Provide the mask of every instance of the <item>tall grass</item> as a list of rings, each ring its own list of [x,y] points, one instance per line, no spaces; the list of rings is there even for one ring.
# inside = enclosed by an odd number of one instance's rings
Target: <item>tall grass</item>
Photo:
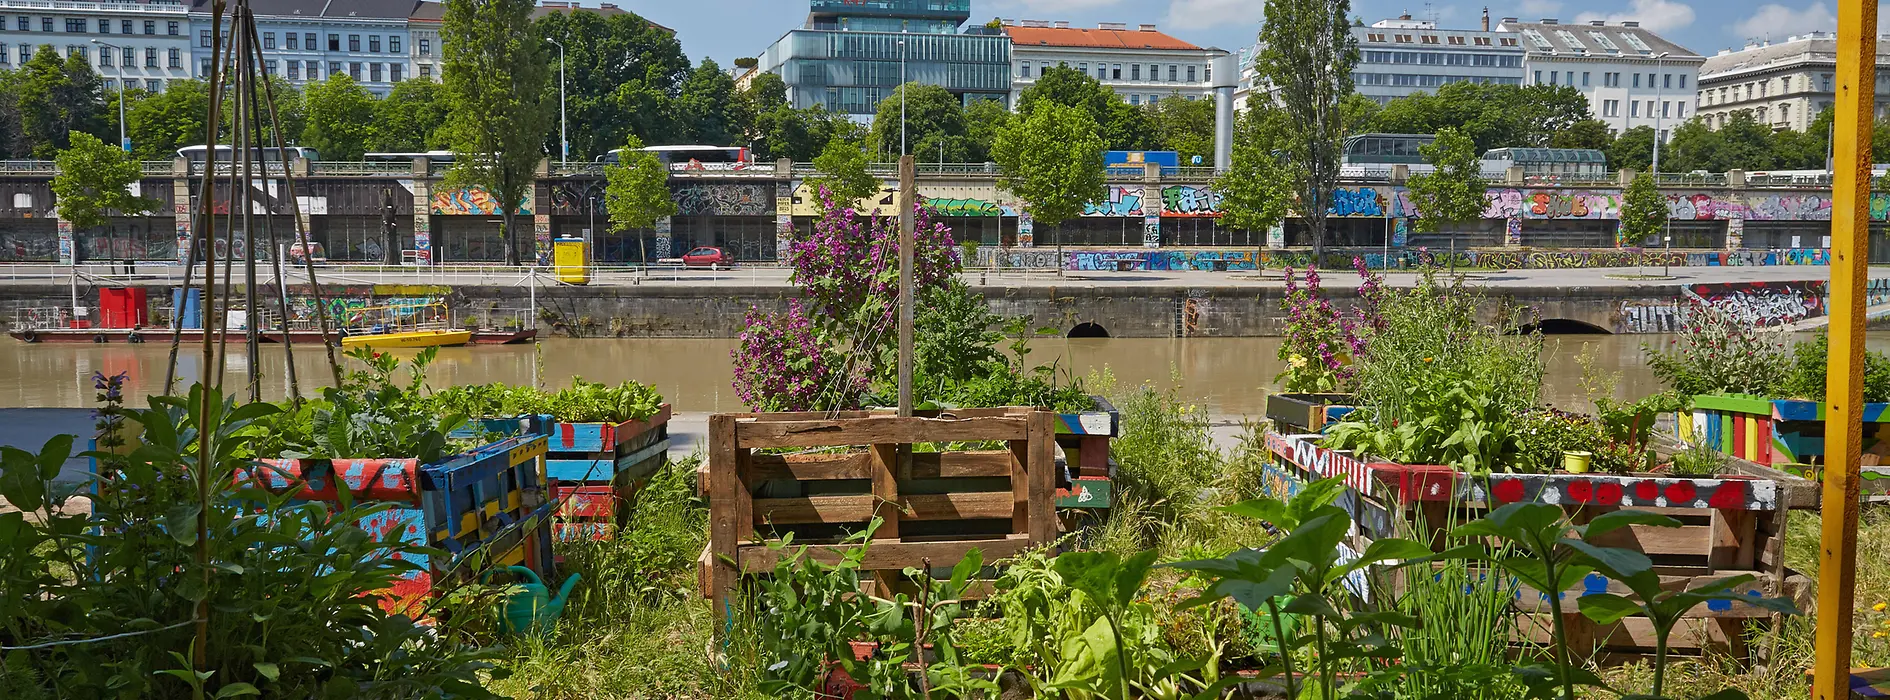
[[[1476,670],[1498,669],[1509,665],[1510,641],[1516,634],[1517,610],[1513,605],[1518,586],[1508,574],[1461,560],[1447,560],[1428,567],[1414,567],[1402,572],[1403,589],[1395,593],[1392,608],[1419,620],[1417,628],[1397,629],[1406,665],[1433,671],[1408,674],[1396,697],[1411,700],[1506,700],[1525,696],[1522,688],[1505,677],[1492,683]],[[1405,536],[1424,541],[1429,530],[1421,516]],[[1454,529],[1457,520],[1454,508],[1449,522],[1442,524],[1442,530]]]

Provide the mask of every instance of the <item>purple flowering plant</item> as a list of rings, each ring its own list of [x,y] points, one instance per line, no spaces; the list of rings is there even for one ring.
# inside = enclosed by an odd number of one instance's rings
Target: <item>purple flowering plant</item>
[[[1385,294],[1382,276],[1371,272],[1361,257],[1353,260],[1354,270],[1361,280],[1355,304],[1344,310],[1334,305],[1321,286],[1321,278],[1316,266],[1308,266],[1302,277],[1293,267],[1286,268],[1286,296],[1283,306],[1288,315],[1284,341],[1278,350],[1278,358],[1286,363],[1286,369],[1274,379],[1288,392],[1351,392],[1357,389],[1357,362],[1365,355],[1372,333],[1382,328],[1384,322],[1379,310]]]

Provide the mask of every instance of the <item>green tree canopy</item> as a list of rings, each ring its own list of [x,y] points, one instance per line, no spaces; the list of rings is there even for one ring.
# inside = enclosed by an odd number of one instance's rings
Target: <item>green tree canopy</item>
[[[23,71],[0,70],[0,158],[16,159],[27,157],[31,152],[31,144],[25,134],[19,100],[24,75]]]
[[[1353,92],[1352,72],[1360,57],[1347,17],[1350,11],[1350,0],[1265,0],[1265,21],[1260,32],[1262,50],[1255,64],[1261,75],[1272,86],[1294,132],[1287,143],[1301,211],[1311,229],[1314,261],[1323,260],[1326,221],[1331,194],[1337,182],[1346,130],[1341,100]]]
[[[375,98],[345,73],[331,73],[326,80],[311,84],[308,89],[309,116],[301,140],[301,145],[316,149],[323,159],[334,161],[358,161],[363,157],[372,136],[376,105]]]
[[[905,120],[908,150],[918,162],[940,162],[940,145],[944,147],[944,162],[963,162],[970,148],[964,110],[959,98],[940,86],[909,83],[898,88],[878,104],[871,130],[872,138],[869,144],[876,159],[895,161],[900,154],[901,136],[901,95],[906,95]]]
[[[534,0],[446,0],[441,35],[444,58],[443,81],[450,112],[443,131],[456,158],[443,183],[448,187],[479,187],[501,203],[506,264],[519,264],[516,230],[517,204],[530,195],[555,105],[545,100],[549,66],[541,39],[532,32],[529,17],[534,8]]]
[[[747,111],[747,102],[739,97],[733,79],[712,60],[704,59],[700,65],[688,75],[677,98],[673,102],[680,127],[678,131],[689,143],[719,146],[747,146],[746,140],[753,118]]]
[[[836,139],[828,143],[822,153],[812,161],[820,175],[807,181],[817,191],[824,187],[839,206],[852,206],[859,200],[877,194],[882,186],[881,181],[868,172],[869,157],[857,143]]]
[[[1605,150],[1612,144],[1613,140],[1605,123],[1594,119],[1586,119],[1575,123],[1567,129],[1556,133],[1551,136],[1550,146],[1556,148],[1571,148]]]
[[[1039,103],[1052,102],[1085,110],[1098,125],[1105,142],[1105,150],[1148,150],[1155,147],[1154,126],[1147,112],[1123,101],[1121,97],[1088,74],[1061,64],[1045,68],[1032,86],[1021,92],[1017,106],[1019,114],[1029,115]]]
[[[157,210],[157,201],[132,195],[128,188],[142,178],[142,166],[132,155],[85,132],[72,132],[70,146],[58,152],[55,159],[57,171],[51,184],[59,217],[79,229],[92,229],[105,225],[113,212],[130,217]]]
[[[104,132],[105,120],[100,78],[83,55],[76,52],[62,59],[51,45],[41,46],[23,67],[18,102],[25,139],[31,143],[31,152],[35,158],[51,159],[58,151],[68,147],[71,132],[83,132],[97,136]]]
[[[1648,172],[1651,161],[1654,139],[1654,131],[1651,126],[1637,126],[1629,129],[1619,134],[1606,150],[1606,154],[1609,166],[1614,169]]]
[[[992,151],[998,134],[1010,125],[1016,116],[998,99],[974,99],[966,105],[964,112],[966,134],[969,149],[965,162],[975,163],[992,162]]]
[[[1472,140],[1449,127],[1438,131],[1435,142],[1420,147],[1420,152],[1434,168],[1434,172],[1412,175],[1408,184],[1413,203],[1420,215],[1414,226],[1420,232],[1437,232],[1443,224],[1470,221],[1480,218],[1486,206],[1486,184],[1481,175],[1481,161]]]
[[[1081,108],[1048,102],[1039,104],[1026,116],[1015,121],[999,135],[994,150],[996,161],[1004,168],[998,184],[1026,202],[1030,213],[1038,223],[1052,226],[1081,215],[1084,206],[1102,193],[1104,186],[1104,143],[1098,135],[1096,122]]]
[[[1625,192],[1620,214],[1621,244],[1639,246],[1648,238],[1660,233],[1669,216],[1666,198],[1659,191],[1651,173],[1641,173],[1631,182]]]
[[[1176,94],[1147,107],[1159,149],[1177,151],[1182,164],[1191,165],[1193,156],[1201,156],[1203,165],[1214,166],[1214,151],[1215,103],[1211,100],[1187,100]]]
[[[624,147],[623,155],[618,163],[605,166],[607,182],[606,205],[611,221],[611,230],[621,232],[652,228],[659,219],[675,215],[677,208],[668,185],[669,172],[655,153],[643,151],[644,144],[633,135]]]
[[[387,97],[375,103],[370,141],[372,150],[382,152],[418,152],[430,150],[443,145],[443,135],[437,133],[445,122],[449,113],[443,86],[427,78],[414,78],[396,83]]]
[[[1582,130],[1575,137],[1593,140],[1593,125],[1582,125],[1591,120],[1585,97],[1574,87],[1541,85],[1521,86],[1460,82],[1443,86],[1433,94],[1422,92],[1389,101],[1372,118],[1372,131],[1392,133],[1434,133],[1443,128],[1453,128],[1470,137],[1479,153],[1495,148],[1519,146],[1552,146],[1560,134],[1576,129]]]
[[[1268,104],[1259,104],[1240,114],[1237,121],[1231,165],[1215,180],[1214,189],[1222,198],[1225,226],[1263,233],[1284,221],[1293,203],[1295,176],[1285,146],[1293,131],[1283,110]]]
[[[185,146],[201,144],[204,139],[208,107],[208,86],[204,81],[192,80],[173,81],[165,92],[138,97],[129,103],[127,122],[134,153],[140,160],[168,160],[176,156],[176,150]]]
[[[676,36],[633,12],[605,15],[594,12],[550,12],[533,22],[532,31],[542,39],[555,39],[565,46],[566,106],[572,159],[590,160],[621,145],[633,134],[645,143],[666,144],[688,142],[693,134],[672,106],[692,68]],[[555,112],[557,105],[557,46],[545,46],[548,74],[546,100]],[[548,152],[557,153],[557,133],[549,133]]]

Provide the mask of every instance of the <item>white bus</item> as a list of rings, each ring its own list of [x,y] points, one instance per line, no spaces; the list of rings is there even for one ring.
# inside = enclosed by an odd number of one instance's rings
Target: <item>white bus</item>
[[[451,163],[455,160],[453,152],[448,150],[434,150],[422,152],[372,152],[364,154],[364,160],[370,162],[409,163],[416,158],[425,158],[434,163]]]
[[[283,162],[299,158],[311,161],[319,160],[318,152],[311,148],[297,147],[275,148],[252,148],[251,158],[265,162]],[[176,154],[192,163],[199,163],[205,160],[209,150],[205,145],[195,145],[177,149]],[[228,145],[216,145],[215,150],[215,160],[219,162],[233,162],[234,148]]]
[[[739,170],[749,166],[751,155],[747,148],[698,145],[647,146],[641,150],[655,154],[662,163],[672,170],[702,169],[707,170]],[[611,164],[619,163],[624,149],[614,149],[606,154],[598,157],[597,162]]]

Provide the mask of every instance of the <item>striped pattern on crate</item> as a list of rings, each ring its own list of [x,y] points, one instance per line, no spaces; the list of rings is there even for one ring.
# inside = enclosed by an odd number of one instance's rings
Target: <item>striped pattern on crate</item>
[[[1114,437],[1117,433],[1117,422],[1115,414],[1102,412],[1056,413],[1056,433],[1062,435],[1093,435]]]
[[[1316,434],[1294,435],[1281,435],[1277,433],[1267,433],[1266,444],[1270,452],[1299,466],[1303,469],[1324,478],[1339,478],[1348,486],[1356,490],[1369,493],[1369,486],[1373,480],[1373,465],[1362,462],[1350,456],[1319,446],[1316,442],[1323,436]]]
[[[556,452],[606,452],[614,450],[623,443],[656,427],[667,423],[671,415],[671,406],[665,403],[660,405],[657,413],[646,419],[627,421],[619,423],[578,423],[556,422],[549,425],[549,449]]]
[[[1560,505],[1587,504],[1610,506],[1715,509],[1738,511],[1770,511],[1779,508],[1778,485],[1773,480],[1754,478],[1674,478],[1581,474],[1492,474],[1489,478],[1491,498],[1499,503],[1536,502]]]
[[[658,456],[666,454],[671,446],[666,436],[641,449],[613,459],[570,459],[547,457],[547,475],[555,481],[588,482],[610,481],[616,476]],[[634,474],[630,474],[633,479],[647,476],[654,468]]]

